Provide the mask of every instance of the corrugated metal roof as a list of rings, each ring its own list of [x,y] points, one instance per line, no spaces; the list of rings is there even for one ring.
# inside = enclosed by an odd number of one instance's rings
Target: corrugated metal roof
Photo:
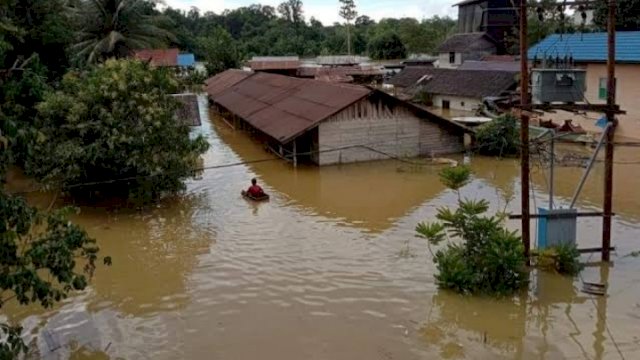
[[[210,98],[214,99],[221,93],[227,89],[233,86],[243,80],[252,75],[252,73],[246,71],[234,69],[229,69],[210,78],[205,81],[205,90]]]
[[[178,120],[183,122],[189,126],[200,126],[201,124],[200,108],[199,107],[198,96],[195,94],[175,94],[174,97],[181,105],[176,109],[175,114]]]
[[[480,32],[476,32],[474,33],[465,33],[455,34],[446,39],[438,48],[438,52],[458,52],[462,53],[475,50],[484,50],[490,48],[495,48],[495,42],[486,33]]]
[[[176,47],[171,49],[143,49],[134,51],[134,58],[144,61],[149,61],[152,65],[159,66],[178,66],[178,59],[179,51]]]
[[[437,70],[432,74],[430,79],[426,79],[419,85],[420,89],[428,93],[434,94],[470,97],[480,99],[491,96],[498,96],[506,91],[515,87],[517,83],[516,78],[516,73],[512,72],[498,71],[484,71],[468,70],[446,69],[433,69]]]
[[[388,83],[397,87],[407,88],[415,84],[421,78],[426,75],[430,75],[435,73],[439,70],[431,66],[413,66],[404,68],[401,72],[389,79]]]
[[[215,102],[232,112],[263,132],[283,143],[287,142],[331,116],[370,94],[373,90],[360,86],[330,83],[266,73],[256,73],[224,91],[214,98]]]
[[[178,57],[177,61],[179,66],[186,67],[191,67],[195,66],[195,58],[194,54],[188,53],[184,53],[186,54],[179,54]]]
[[[301,77],[316,77],[314,78],[323,77],[336,78],[341,77],[343,78],[351,76],[370,76],[383,75],[384,73],[379,67],[371,66],[341,66],[337,67],[299,67],[297,75]]]
[[[489,71],[499,71],[516,72],[520,72],[520,63],[514,61],[510,62],[504,61],[465,61],[462,65],[458,67],[458,70],[466,70]]]
[[[299,57],[295,56],[283,56],[281,57],[253,57],[251,61],[249,61],[249,66],[252,70],[256,71],[269,70],[290,70],[297,69],[301,64]]]
[[[601,32],[595,33],[555,34],[548,37],[536,45],[530,48],[528,52],[528,57],[532,59],[537,56],[538,59],[547,58],[550,56],[557,57],[572,56],[575,62],[607,62],[607,33]],[[619,32],[616,32],[616,62],[625,63],[640,63],[640,31]]]
[[[350,55],[338,55],[336,56],[317,56],[316,62],[321,65],[327,65],[331,66],[336,65],[355,65],[368,62],[370,59],[367,57],[358,56]]]

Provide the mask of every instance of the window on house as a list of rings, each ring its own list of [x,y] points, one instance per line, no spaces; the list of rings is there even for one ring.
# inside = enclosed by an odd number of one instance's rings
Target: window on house
[[[607,98],[607,85],[608,79],[605,77],[599,79],[599,85],[598,98],[602,100],[606,100]],[[617,89],[617,77],[614,81]]]
[[[454,64],[455,62],[455,52],[450,52],[449,55],[449,62],[450,64]]]
[[[461,107],[464,107],[465,106],[465,102],[463,101],[460,103]]]
[[[442,103],[442,108],[445,109],[450,109],[450,101],[448,100],[443,100]]]

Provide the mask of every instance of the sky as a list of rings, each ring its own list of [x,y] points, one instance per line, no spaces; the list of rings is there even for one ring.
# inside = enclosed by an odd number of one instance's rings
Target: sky
[[[457,11],[451,6],[458,1],[454,0],[355,0],[359,15],[366,15],[376,20],[387,17],[397,18],[402,17],[428,18],[436,15],[456,17]],[[212,11],[219,13],[226,9],[232,9],[257,3],[276,7],[284,0],[163,0],[168,6],[187,10],[194,6],[198,8],[203,12]],[[303,0],[305,16],[307,19],[314,17],[326,25],[342,21],[338,16],[339,0]]]

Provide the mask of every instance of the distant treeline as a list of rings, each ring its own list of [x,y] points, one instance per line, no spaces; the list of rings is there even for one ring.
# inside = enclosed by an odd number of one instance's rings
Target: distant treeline
[[[334,54],[348,54],[347,28],[344,23],[336,23],[326,26],[313,17],[306,18],[302,2],[298,0],[290,0],[275,7],[257,4],[232,10],[227,10],[220,14],[209,12],[203,13],[194,7],[188,11],[169,8],[161,12],[168,22],[169,29],[176,37],[174,45],[178,46],[183,50],[195,53],[197,57],[207,57],[199,39],[214,36],[220,36],[220,28],[231,36],[241,57],[246,59],[255,56],[280,56],[285,55],[312,56]],[[414,18],[384,19],[377,22],[365,15],[357,16],[352,26],[352,53],[358,55],[371,55],[375,57],[395,57],[413,53],[434,53],[447,36],[455,32],[456,21],[448,17],[436,17],[420,20]],[[336,6],[336,14],[340,10]]]

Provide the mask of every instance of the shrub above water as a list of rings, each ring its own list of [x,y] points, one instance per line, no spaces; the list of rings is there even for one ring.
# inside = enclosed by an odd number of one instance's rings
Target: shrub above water
[[[489,203],[485,200],[476,201],[467,199],[458,201],[458,208],[453,211],[447,208],[440,208],[436,217],[439,222],[429,223],[420,223],[416,228],[418,236],[427,239],[430,245],[436,246],[447,240],[447,246],[434,254],[434,261],[438,270],[436,281],[439,287],[462,293],[479,293],[505,295],[510,294],[526,286],[528,279],[526,271],[526,260],[520,236],[515,232],[507,230],[503,225],[504,217],[499,215],[489,216],[485,215],[489,209]],[[465,168],[455,170],[442,170],[441,175],[445,184],[459,193],[460,187],[469,182],[470,171]]]
[[[483,155],[504,157],[502,156],[513,156],[519,154],[520,139],[517,124],[517,119],[512,114],[507,114],[498,117],[492,121],[479,127],[476,133],[476,146],[477,152]]]

